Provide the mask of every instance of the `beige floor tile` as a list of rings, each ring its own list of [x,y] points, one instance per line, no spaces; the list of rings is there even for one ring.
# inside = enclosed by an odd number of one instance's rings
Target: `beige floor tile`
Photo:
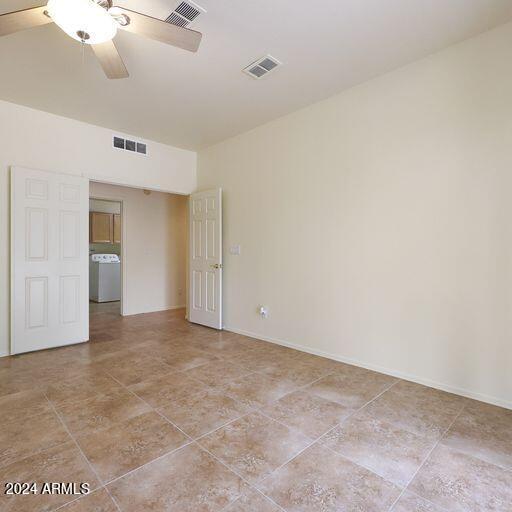
[[[472,402],[468,404],[442,441],[445,445],[495,464],[512,470],[512,411],[479,402]]]
[[[8,368],[6,367],[0,370],[0,397],[24,391],[29,391],[37,388],[37,384],[36,375],[28,369],[20,369],[12,367]]]
[[[176,372],[157,378],[148,380],[134,386],[130,386],[130,390],[147,402],[153,407],[157,408],[168,406],[171,402],[204,390],[208,388],[206,385],[189,377],[184,373]]]
[[[512,501],[512,472],[444,446],[440,444],[434,451],[431,456],[420,470],[410,486],[411,491],[441,507],[454,512],[510,512]]]
[[[227,396],[212,390],[207,389],[192,394],[188,394],[164,407],[158,410],[167,418],[190,436],[195,438],[212,431],[235,419],[236,419],[252,410],[249,407],[238,402]]]
[[[289,394],[262,409],[265,414],[291,427],[299,430],[310,438],[315,439],[329,430],[354,411],[346,407],[335,402],[331,402],[313,394],[300,390]]]
[[[30,455],[64,443],[70,440],[70,438],[56,414],[50,410],[27,419],[25,419],[3,424],[0,430],[0,467],[5,466],[17,460],[21,459]]]
[[[57,482],[74,483],[78,485],[82,483],[89,483],[91,491],[100,485],[94,474],[74,443],[70,442],[31,456],[0,469],[0,483],[8,482],[36,482],[40,491],[44,482]],[[26,495],[7,496],[0,493],[0,511],[5,512],[46,512],[77,498],[80,495],[66,495],[62,494]]]
[[[227,384],[231,381],[249,374],[251,372],[228,361],[218,360],[189,370],[184,373],[188,376],[194,378],[210,386],[221,386]]]
[[[15,421],[23,423],[29,418],[52,409],[42,392],[37,390],[30,390],[7,395],[0,397],[0,430],[7,423]]]
[[[328,400],[336,402],[351,408],[359,408],[376,397],[396,382],[396,379],[385,375],[361,369],[361,372],[340,373],[328,375],[306,388],[310,392]]]
[[[248,481],[255,482],[264,478],[271,472],[305,448],[311,441],[301,434],[282,425],[258,413],[252,413],[226,426],[199,440],[200,444]]]
[[[110,339],[106,341],[92,341],[78,345],[75,350],[81,354],[80,358],[84,361],[91,363],[97,362],[109,356],[116,354],[119,356],[127,349],[126,343],[119,339]]]
[[[29,368],[32,366],[31,362],[25,358],[25,354],[20,355],[0,357],[0,371],[4,370],[8,370],[19,371]]]
[[[68,402],[56,406],[59,413],[67,426],[73,435],[91,433],[114,424],[149,411],[151,408],[144,402],[126,390],[122,390],[108,395],[98,396],[84,401],[76,402]]]
[[[78,437],[77,441],[90,462],[103,482],[107,482],[124,474],[138,467],[187,443],[188,439],[177,429],[155,412],[149,412],[115,424],[108,428],[92,434]]]
[[[161,361],[141,354],[131,353],[127,353],[120,356],[114,355],[107,357],[100,362],[97,366],[109,374],[124,385],[127,386],[133,385],[150,379],[155,378],[171,373],[173,370],[167,365]]]
[[[79,358],[67,347],[61,347],[59,348],[49,349],[26,353],[13,357],[12,359],[17,361],[20,365],[22,362],[24,367],[56,367],[70,364],[78,362]]]
[[[225,359],[246,354],[251,351],[253,343],[249,341],[230,338],[225,339],[199,338],[195,337],[191,342],[195,348],[214,355],[220,358]]]
[[[175,371],[182,371],[201,366],[210,362],[217,360],[216,356],[206,352],[189,347],[183,348],[176,350],[173,346],[165,347],[161,344],[161,350],[157,357]]]
[[[336,361],[319,356],[303,352],[295,351],[293,356],[296,361],[316,368],[323,369],[329,372],[332,372],[337,370],[341,364]]]
[[[282,510],[266,497],[259,492],[253,489],[251,489],[246,492],[232,504],[225,509],[225,512],[281,512]]]
[[[373,416],[420,435],[436,439],[442,435],[455,419],[465,403],[465,399],[448,393],[405,381],[401,381],[368,406],[366,411]]]
[[[355,462],[371,470],[377,474],[401,487],[405,487],[419,468],[436,442],[422,437],[390,424],[371,417],[363,412],[349,418],[327,434],[321,441],[322,444]]]
[[[380,512],[388,510],[400,493],[400,489],[371,472],[316,444],[303,452],[264,481],[257,486],[274,501],[288,512],[336,512],[343,511]]]
[[[227,360],[250,371],[262,371],[285,366],[288,363],[292,362],[292,357],[278,350],[270,348],[264,351],[255,347],[248,352],[242,353],[238,355],[230,357]]]
[[[250,407],[261,407],[278,399],[296,388],[288,382],[284,382],[278,379],[275,379],[269,376],[256,373],[252,373],[241,378],[233,380],[223,388],[225,394]]]
[[[59,512],[119,512],[111,497],[109,495],[104,489],[100,489],[89,494],[70,503],[59,509]]]
[[[364,368],[356,366],[341,362],[333,361],[333,365],[332,370],[333,373],[347,377],[356,378],[362,378],[379,375],[383,375],[383,374]]]
[[[41,389],[45,389],[50,385],[59,383],[69,379],[76,378],[80,376],[89,374],[92,368],[91,364],[84,362],[80,362],[79,364],[75,363],[60,367],[45,367],[36,372],[37,386]]]
[[[279,367],[275,367],[273,366],[260,371],[266,375],[268,375],[283,382],[287,382],[292,386],[299,388],[307,385],[331,373],[328,369],[305,363],[297,362],[292,362],[294,363]]]
[[[66,402],[77,402],[99,396],[103,396],[122,389],[121,385],[104,372],[91,368],[79,376],[56,383],[50,385],[46,388],[45,393],[49,400],[55,404],[62,404]]]
[[[391,510],[391,512],[445,512],[445,510],[438,507],[424,499],[409,492],[405,492],[400,498]]]
[[[213,457],[194,445],[190,445],[155,461],[109,485],[108,487],[124,512],[168,512],[172,511],[183,512],[215,512],[219,511],[238,498],[247,486],[240,478],[216,461]]]

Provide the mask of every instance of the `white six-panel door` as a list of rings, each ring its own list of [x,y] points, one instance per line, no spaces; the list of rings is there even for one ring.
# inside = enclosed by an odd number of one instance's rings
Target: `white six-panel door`
[[[208,190],[190,195],[189,206],[190,240],[189,263],[189,321],[218,329],[222,329],[222,194],[220,189]]]
[[[11,352],[14,354],[87,341],[89,334],[88,311],[88,209],[89,181],[81,177],[13,167],[11,177]]]

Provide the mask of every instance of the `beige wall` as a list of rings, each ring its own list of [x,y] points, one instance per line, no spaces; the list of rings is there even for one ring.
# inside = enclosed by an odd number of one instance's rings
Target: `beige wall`
[[[122,262],[123,266],[123,287],[124,293],[123,314],[128,315],[163,310],[185,306],[186,288],[187,204],[189,199],[185,196],[156,192],[146,195],[140,189],[90,182],[90,196],[95,197],[122,200],[123,238]]]
[[[149,153],[147,157],[117,150],[112,147],[113,131],[9,103],[0,100],[0,356],[9,354],[9,256],[10,252],[9,237],[9,168],[14,165],[32,168],[80,175],[112,183],[135,186],[164,191],[188,194],[196,188],[196,153],[148,141]]]
[[[200,190],[221,185],[224,189],[225,323],[228,329],[248,333],[510,407],[512,396],[512,25],[505,26],[200,152],[198,178]],[[264,320],[256,313],[260,303],[269,307],[269,318]],[[230,245],[241,244],[241,256],[229,255]]]

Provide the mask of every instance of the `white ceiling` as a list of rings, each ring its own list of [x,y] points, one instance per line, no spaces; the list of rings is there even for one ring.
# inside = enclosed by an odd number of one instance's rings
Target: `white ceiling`
[[[127,80],[107,80],[88,47],[83,55],[81,45],[71,39],[53,25],[22,32],[0,39],[0,98],[131,134],[185,148],[196,149],[209,145],[283,115],[512,19],[512,2],[508,0],[309,0],[195,0],[209,11],[193,26],[204,34],[200,52],[193,54],[130,34],[121,32],[116,38],[116,43],[131,75]],[[242,73],[241,69],[268,52],[283,62],[285,66],[258,82]],[[156,17],[165,18],[175,6],[174,0],[119,0],[118,4]],[[36,0],[2,0],[1,13],[42,4]]]

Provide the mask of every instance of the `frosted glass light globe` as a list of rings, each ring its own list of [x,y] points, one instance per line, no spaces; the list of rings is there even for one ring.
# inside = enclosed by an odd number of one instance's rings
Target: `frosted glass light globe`
[[[89,44],[98,44],[111,40],[116,35],[118,26],[116,22],[106,10],[92,0],[49,0],[47,7],[48,13],[54,22],[66,33],[75,40]]]

